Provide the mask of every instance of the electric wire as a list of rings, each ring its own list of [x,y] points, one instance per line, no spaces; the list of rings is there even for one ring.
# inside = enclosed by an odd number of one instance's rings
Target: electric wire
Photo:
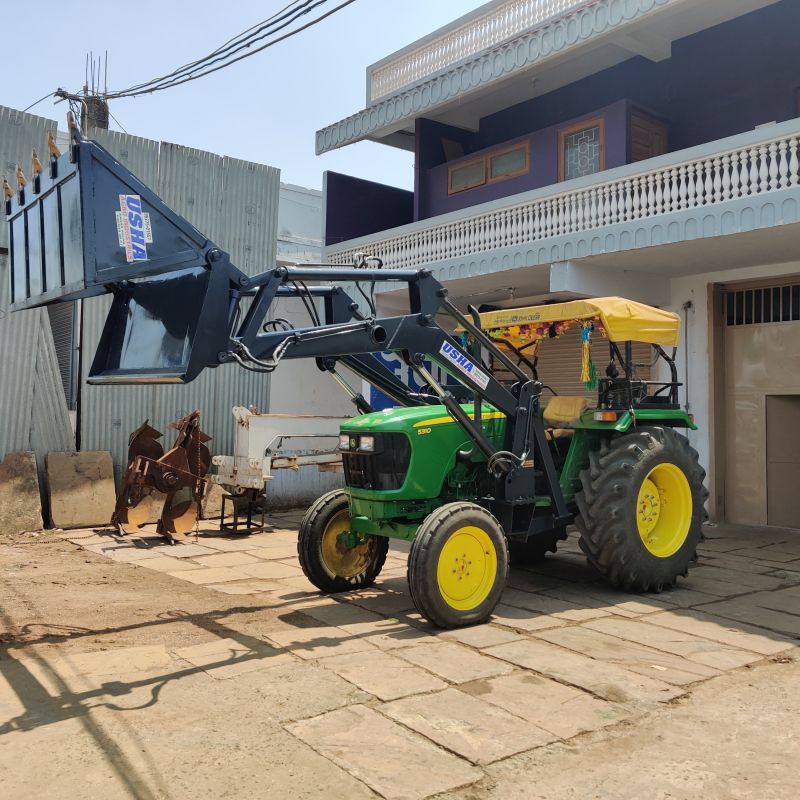
[[[128,92],[145,88],[173,78],[181,77],[196,68],[203,68],[219,61],[215,56],[226,57],[246,47],[270,34],[282,29],[301,16],[327,0],[317,0],[317,4],[306,9],[314,0],[305,0],[300,8],[284,13],[289,8],[298,2],[293,2],[271,17],[259,23],[225,43],[209,54],[186,64],[161,77],[135,85],[124,91]],[[256,38],[251,38],[267,28],[273,28],[263,36]],[[292,17],[283,25],[277,27],[277,23],[290,16]],[[255,32],[243,39],[251,31]]]
[[[308,13],[329,0],[318,0],[315,4],[297,13],[286,23],[277,27],[273,30],[236,47],[225,55],[203,64],[198,73],[186,72],[176,75],[170,74],[146,83],[146,88],[131,88],[106,94],[104,99],[115,99],[123,97],[134,97],[170,88],[195,80],[218,71],[256,54],[313,26],[355,2],[355,0],[345,0],[333,8],[306,23],[264,43],[258,47],[235,58],[230,58],[234,53],[250,47],[253,43],[273,34],[295,21],[303,14]],[[212,67],[211,62],[215,63],[221,60],[225,62]],[[172,72],[180,72],[180,68]]]
[[[50,97],[55,96],[55,93],[51,91],[24,109],[23,108],[23,113],[27,112]]]

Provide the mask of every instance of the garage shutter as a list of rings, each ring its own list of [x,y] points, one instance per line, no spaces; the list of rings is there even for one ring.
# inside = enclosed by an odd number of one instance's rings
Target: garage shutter
[[[68,408],[73,411],[76,407],[75,388],[75,365],[75,302],[70,302],[53,304],[47,307],[59,368],[61,380]]]
[[[560,337],[542,342],[539,352],[538,369],[539,379],[560,395],[588,395],[592,406],[596,403],[596,390],[586,390],[581,380],[581,356],[580,327],[576,325]],[[606,367],[610,361],[608,341],[600,335],[592,340],[592,359],[599,378],[604,376]],[[636,378],[650,380],[650,364],[653,358],[651,345],[635,342],[633,346],[634,363],[648,365],[636,369]],[[494,375],[505,382],[513,381],[512,375],[498,362],[492,362]]]

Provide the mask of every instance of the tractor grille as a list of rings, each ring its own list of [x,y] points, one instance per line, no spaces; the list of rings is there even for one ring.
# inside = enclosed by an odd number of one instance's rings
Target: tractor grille
[[[408,468],[411,452],[409,439],[403,433],[385,433],[375,436],[375,451],[370,453],[354,452],[343,452],[342,455],[346,485],[350,487],[374,490],[394,490],[402,488]]]

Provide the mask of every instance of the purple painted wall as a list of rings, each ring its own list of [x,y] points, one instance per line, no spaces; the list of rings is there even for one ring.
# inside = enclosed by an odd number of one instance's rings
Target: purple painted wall
[[[589,114],[585,114],[513,139],[504,138],[503,143],[510,144],[528,140],[530,151],[530,170],[524,175],[478,187],[448,196],[448,171],[450,167],[469,160],[482,153],[490,151],[494,147],[485,147],[473,150],[462,158],[439,164],[420,173],[415,210],[417,219],[423,219],[558,182],[558,129],[568,124],[601,115],[605,120],[606,136],[605,165],[607,169],[627,164],[627,102],[623,100]]]
[[[413,192],[328,171],[323,176],[324,187],[325,223],[324,239],[326,246],[331,245],[409,223],[413,221],[414,197]]]

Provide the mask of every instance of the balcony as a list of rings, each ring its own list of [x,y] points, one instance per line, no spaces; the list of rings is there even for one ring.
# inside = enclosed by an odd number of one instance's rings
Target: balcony
[[[757,259],[754,264],[796,259],[800,245],[800,118],[575,180],[497,200],[327,247],[324,254],[331,264],[351,264],[357,252],[379,256],[387,269],[430,266],[441,281],[468,278],[510,269],[543,266],[580,260],[610,267],[653,272],[655,281],[659,275],[705,271],[716,261],[722,266],[746,265],[743,259]]]
[[[366,139],[409,150],[414,150],[414,121],[420,117],[475,131],[483,118],[514,105],[544,95],[640,55],[654,64],[670,59],[674,42],[772,4],[776,0],[628,0],[495,0],[368,67],[365,108],[316,132],[316,152],[320,154]]]
[[[490,11],[478,10],[476,14],[432,34],[418,44],[408,47],[368,68],[368,102],[373,103],[449,68],[481,52],[526,33],[535,31],[569,12],[594,4],[597,0],[507,0],[494,6]]]

